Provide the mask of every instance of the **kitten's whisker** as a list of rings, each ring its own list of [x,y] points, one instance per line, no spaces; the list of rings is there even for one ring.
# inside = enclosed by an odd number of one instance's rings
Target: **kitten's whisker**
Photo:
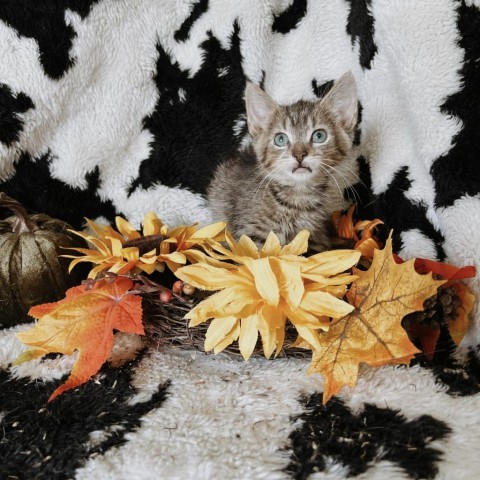
[[[247,185],[246,188],[248,188],[252,183],[256,182],[257,179],[263,175],[265,175],[265,171],[259,164],[257,167],[256,165],[254,172],[255,170],[259,173],[256,173]]]
[[[340,187],[334,175],[328,171],[325,167],[328,167],[335,172],[337,172],[337,170],[333,167],[329,165],[325,164],[320,164],[320,167],[324,173],[334,181],[340,194],[343,196],[343,191]]]
[[[353,165],[347,164],[343,166],[345,168],[353,175],[357,183],[359,183],[368,190],[368,188],[361,178],[357,170]]]
[[[268,189],[270,185],[275,179],[275,174],[283,169],[283,165],[279,165],[273,169],[266,177],[266,178],[271,177],[270,181],[267,184],[264,189],[263,196],[262,194],[262,199],[264,198],[265,194]]]
[[[261,188],[264,187],[263,189],[262,200],[264,197],[265,193],[268,188],[270,184],[274,179],[274,174],[281,170],[281,165],[276,167],[275,167],[273,171],[269,172],[266,173],[264,177],[261,181],[258,186],[254,191],[253,200],[255,200]],[[272,177],[270,181],[268,181],[270,176],[271,177]]]
[[[333,171],[333,174],[324,170],[328,175],[328,176],[334,180],[338,188],[343,197],[345,190],[350,189],[353,194],[353,198],[356,203],[360,203],[361,199],[360,195],[353,185],[350,179],[338,168],[336,168],[328,164],[323,164],[322,167],[326,167]],[[341,191],[337,181],[337,178],[342,181],[343,185],[343,189]],[[363,184],[359,178],[353,170],[348,171],[355,177]],[[350,166],[343,165],[344,168]]]

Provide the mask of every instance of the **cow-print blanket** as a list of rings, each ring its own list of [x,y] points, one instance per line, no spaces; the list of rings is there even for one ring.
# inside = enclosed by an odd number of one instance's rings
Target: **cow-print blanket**
[[[419,256],[480,268],[480,1],[472,0],[0,0],[0,190],[22,201],[31,211],[45,212],[81,228],[85,217],[110,221],[119,213],[136,224],[152,209],[169,225],[210,221],[203,196],[216,164],[242,147],[246,139],[243,93],[247,79],[261,85],[281,104],[322,96],[337,77],[350,69],[357,80],[362,114],[358,132],[358,183],[344,194],[361,197],[364,218],[380,217],[394,233],[394,247],[404,258]],[[321,405],[322,378],[305,376],[308,360],[281,358],[270,361],[258,358],[245,362],[223,355],[216,356],[171,348],[140,348],[135,359],[126,361],[137,347],[131,337],[120,336],[114,350],[118,366],[107,365],[88,384],[66,393],[48,405],[47,398],[69,372],[74,358],[52,355],[18,366],[11,365],[23,348],[13,333],[29,325],[0,329],[0,479],[345,479],[472,479],[480,477],[477,449],[480,441],[480,312],[476,307],[468,334],[458,350],[445,338],[434,363],[418,357],[411,367],[364,368],[356,389],[343,391],[325,406]],[[468,284],[480,296],[479,276]]]

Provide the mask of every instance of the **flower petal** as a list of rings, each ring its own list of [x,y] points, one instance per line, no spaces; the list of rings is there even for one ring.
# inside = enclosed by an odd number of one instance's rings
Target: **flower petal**
[[[381,248],[379,244],[374,237],[368,237],[360,239],[353,247],[360,252],[362,256],[372,259],[374,252],[376,249],[380,250]]]
[[[345,316],[354,310],[354,306],[328,293],[320,291],[306,291],[300,306],[303,310],[310,312],[318,316],[329,316],[336,319]]]
[[[322,287],[330,286],[347,285],[358,279],[358,275],[351,275],[347,274],[343,275],[338,275],[331,277],[326,277],[320,274],[302,273],[302,277],[309,280],[313,281],[317,286]]]
[[[245,285],[245,277],[240,275],[235,271],[216,267],[208,264],[198,263],[180,268],[175,273],[179,279],[197,288],[214,291],[222,289],[228,286],[234,286],[240,283]]]
[[[298,329],[299,326],[311,329],[328,331],[330,324],[330,318],[326,316],[317,316],[310,312],[303,309],[299,307],[293,311],[288,310],[287,315],[289,319],[295,326]]]
[[[215,267],[222,268],[230,270],[239,268],[237,266],[231,263],[224,262],[215,258],[213,258],[200,250],[192,249],[182,251],[182,252],[188,260],[190,262],[193,264],[196,263],[201,263],[208,264]]]
[[[227,230],[225,233],[225,239],[229,247],[234,255],[241,257],[259,258],[258,248],[256,245],[248,236],[244,235],[241,236],[237,244],[234,239],[230,232]]]
[[[180,264],[185,264],[187,259],[183,253],[179,252],[171,252],[173,253],[166,254],[162,254],[157,257],[160,260],[166,260]]]
[[[118,215],[115,219],[117,230],[129,240],[137,239],[141,237],[141,234],[135,229],[133,225]]]
[[[137,263],[136,267],[140,270],[150,275],[151,274],[156,271],[157,271],[157,265],[155,264],[147,264],[140,262],[141,263]]]
[[[254,296],[250,295],[248,291],[232,287],[227,288],[208,297],[197,305],[186,314],[184,318],[190,319],[189,327],[193,327],[202,323],[212,318],[234,316],[239,318],[250,315],[258,307],[259,303],[258,299]]]
[[[244,360],[248,360],[255,348],[258,338],[257,319],[258,317],[256,313],[241,319],[241,323],[239,339],[239,348]]]
[[[164,226],[162,222],[154,212],[150,211],[145,215],[143,223],[143,227],[142,231],[144,236],[156,235],[160,234],[161,227]]]
[[[299,336],[305,340],[313,349],[318,351],[322,349],[322,345],[321,345],[319,336],[320,334],[316,331],[306,327],[300,326],[296,326]]]
[[[207,352],[214,349],[218,343],[225,339],[238,321],[237,318],[232,316],[233,317],[218,318],[214,319],[210,324],[207,330],[205,338],[205,342],[204,347]],[[231,342],[235,341],[232,337]]]
[[[91,270],[88,275],[88,278],[93,279],[95,279],[99,273],[109,269],[110,265],[102,263],[103,264],[100,264],[96,267]]]
[[[195,240],[214,239],[225,230],[226,224],[225,222],[219,222],[206,226],[198,230],[189,237],[190,240]]]
[[[352,239],[356,240],[359,238],[356,235],[353,223],[353,213],[356,207],[355,203],[349,209],[345,215],[341,216],[338,224],[337,231],[338,235],[343,238]]]
[[[234,341],[238,339],[240,332],[240,324],[238,321],[232,328],[230,332],[225,336],[224,340],[220,341],[213,349],[215,354],[217,354],[224,350],[227,347]]]
[[[282,328],[278,328],[277,331],[277,348],[274,356],[278,356],[279,354],[282,350],[284,345],[285,337],[285,323],[284,321],[284,325]]]
[[[139,249],[136,247],[128,247],[122,249],[122,253],[124,258],[129,261],[138,261],[139,259]]]
[[[283,247],[282,251],[282,255],[301,255],[308,250],[308,240],[311,233],[307,230],[301,230],[290,243]]]
[[[277,236],[272,230],[267,237],[263,247],[260,252],[261,257],[272,256],[278,256],[281,252],[282,248],[279,240]]]
[[[115,238],[111,237],[106,237],[107,239],[111,241],[111,251],[113,256],[118,257],[122,257],[122,250],[123,246],[121,241]]]
[[[264,354],[266,358],[269,358],[275,349],[277,342],[277,334],[276,329],[271,328],[268,322],[264,317],[263,312],[259,312],[257,319],[257,327],[260,333]]]
[[[123,242],[124,240],[123,236],[115,230],[109,225],[98,224],[86,218],[85,219],[90,229],[100,238],[104,238],[108,236],[114,237]]]
[[[302,278],[300,267],[296,265],[293,265],[276,258],[271,258],[270,263],[273,271],[276,275],[281,297],[285,299],[289,307],[293,310],[298,307],[302,299],[304,292],[304,284]]]
[[[114,273],[120,275],[122,275],[126,273],[135,268],[137,264],[136,260],[125,262],[121,260],[120,260],[108,270],[109,272]]]
[[[257,259],[255,260],[245,257],[245,264],[254,276],[256,290],[265,301],[270,305],[277,306],[280,298],[280,292],[276,276],[271,267],[269,258]]]
[[[312,291],[322,291],[330,294],[338,298],[342,298],[346,294],[347,290],[347,285],[330,285],[326,286],[315,282],[305,284],[305,290]]]
[[[326,276],[336,275],[349,269],[357,263],[361,257],[361,253],[355,250],[346,249],[344,250],[335,250],[323,252],[312,256],[308,258],[308,263],[302,266],[302,273],[319,274]]]

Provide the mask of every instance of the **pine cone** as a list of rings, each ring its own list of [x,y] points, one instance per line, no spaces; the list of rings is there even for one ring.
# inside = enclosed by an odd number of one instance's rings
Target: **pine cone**
[[[446,325],[450,320],[455,320],[460,302],[457,292],[454,286],[449,286],[438,290],[437,294],[425,300],[424,305],[424,310],[406,315],[403,320],[404,327],[408,329],[408,324],[412,322],[417,322],[435,329],[440,329],[442,325]]]

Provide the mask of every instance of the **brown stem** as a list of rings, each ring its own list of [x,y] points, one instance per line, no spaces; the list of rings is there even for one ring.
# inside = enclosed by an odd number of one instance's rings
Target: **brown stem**
[[[154,249],[159,253],[159,249],[161,241],[165,238],[163,235],[157,235],[151,235],[138,238],[126,241],[123,245],[123,248],[133,247],[137,247],[139,250],[140,256]]]
[[[27,232],[33,232],[39,228],[37,224],[28,214],[25,208],[16,200],[8,196],[4,192],[0,192],[0,208],[6,208],[12,211],[16,217],[13,223],[12,227],[12,231],[17,234],[21,234]]]

